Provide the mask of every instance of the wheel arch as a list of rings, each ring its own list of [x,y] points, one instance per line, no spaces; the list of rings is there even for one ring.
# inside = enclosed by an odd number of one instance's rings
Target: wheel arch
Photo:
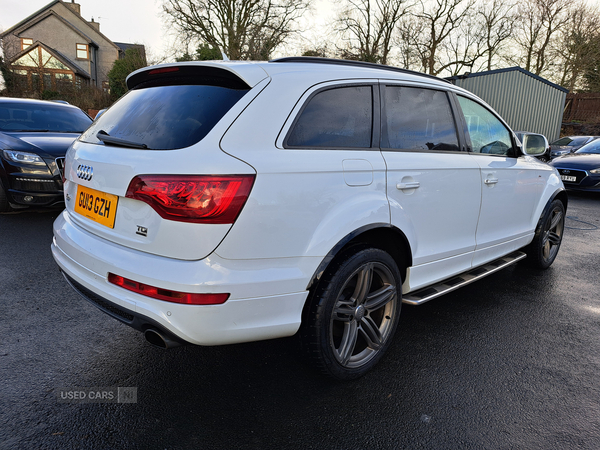
[[[539,217],[535,230],[537,232],[541,225],[542,225],[543,219],[546,215],[552,204],[554,200],[559,200],[563,203],[565,211],[567,211],[568,199],[568,195],[565,189],[561,188],[556,190],[550,197],[547,201]]]
[[[342,238],[328,253],[323,259],[315,271],[307,286],[307,290],[313,290],[318,284],[323,275],[334,260],[352,249],[356,249],[369,247],[378,248],[389,253],[396,263],[399,269],[402,281],[406,279],[407,268],[412,265],[412,254],[409,242],[405,234],[399,229],[387,223],[375,223],[360,227]]]
[[[543,209],[539,219],[536,225],[534,236],[532,240],[524,249],[528,256],[526,263],[536,269],[544,270],[550,267],[557,255],[562,241],[563,232],[568,200],[567,194],[564,189],[558,189],[551,195]],[[560,220],[562,223],[560,232],[554,232],[554,238],[550,238],[551,231],[549,221],[552,221],[551,213],[554,205],[557,201],[562,205],[564,214]],[[555,227],[559,226],[560,222],[556,223]]]

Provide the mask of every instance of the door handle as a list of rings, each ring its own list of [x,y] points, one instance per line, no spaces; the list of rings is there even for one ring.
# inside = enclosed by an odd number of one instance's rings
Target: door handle
[[[488,178],[483,182],[487,185],[493,185],[498,183],[500,181],[496,178],[490,178],[492,177]]]
[[[415,189],[420,187],[420,183],[415,181],[416,182],[398,183],[397,182],[396,188],[399,190],[404,190]]]

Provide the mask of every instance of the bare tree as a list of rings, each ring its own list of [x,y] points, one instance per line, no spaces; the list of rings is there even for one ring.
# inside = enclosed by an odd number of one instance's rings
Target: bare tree
[[[402,68],[417,70],[422,67],[420,56],[418,52],[418,47],[414,43],[414,36],[420,36],[424,31],[424,24],[416,20],[412,14],[409,15],[405,16],[399,21],[394,42],[395,45],[398,51],[399,63]]]
[[[585,73],[600,60],[600,12],[596,6],[589,6],[581,4],[571,11],[569,25],[560,32],[556,43],[554,56],[560,61],[559,84],[572,91],[583,87],[583,78]]]
[[[489,26],[488,22],[481,20],[480,15],[486,9],[470,8],[464,16],[457,29],[452,32],[447,40],[440,47],[438,51],[440,61],[442,61],[442,66],[453,76],[458,75],[463,72],[472,72],[475,65],[490,53],[490,41],[489,36],[495,32],[494,26]],[[485,2],[480,2],[480,6],[485,7]]]
[[[447,55],[453,51],[448,52],[449,40],[454,38],[453,33],[457,31],[462,23],[469,14],[477,0],[437,0],[430,2],[419,0],[418,10],[400,23],[399,36],[404,42],[399,43],[402,48],[401,53],[412,62],[417,59],[422,70],[428,74],[437,75],[458,63],[469,63],[465,61],[449,61],[442,58],[444,51]]]
[[[515,37],[515,41],[517,48],[517,60],[525,69],[539,75],[549,67],[548,57],[552,47],[552,40],[556,38],[558,32],[569,24],[569,8],[573,4],[572,0],[529,0],[519,6],[518,11],[520,19]]]
[[[484,41],[485,69],[491,71],[495,59],[508,42],[513,33],[515,21],[515,3],[509,3],[499,0],[494,0],[491,2],[481,2],[477,10],[477,22],[480,23],[480,34]]]
[[[163,13],[174,29],[185,42],[193,41],[199,44],[204,43],[221,49],[231,59],[269,59],[271,53],[291,35],[296,32],[294,26],[297,20],[310,7],[310,0],[163,0]]]
[[[345,0],[346,4],[337,21],[339,31],[346,46],[342,51],[342,55],[349,59],[353,59],[384,64],[388,64],[388,60],[392,44],[392,38],[398,22],[407,11],[407,0]]]

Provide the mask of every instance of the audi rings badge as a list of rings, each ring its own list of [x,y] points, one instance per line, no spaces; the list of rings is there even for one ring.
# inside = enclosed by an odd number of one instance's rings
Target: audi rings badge
[[[77,169],[77,174],[78,178],[88,181],[92,180],[93,174],[93,169],[91,166],[83,165],[79,165]]]

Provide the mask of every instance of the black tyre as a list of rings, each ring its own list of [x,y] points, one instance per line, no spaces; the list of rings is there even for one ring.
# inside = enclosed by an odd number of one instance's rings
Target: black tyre
[[[559,200],[554,200],[551,204],[549,209],[545,213],[535,233],[533,241],[526,249],[528,256],[527,261],[531,266],[541,269],[547,269],[554,261],[558,253],[561,244],[564,231],[565,215],[565,209],[563,203]]]
[[[0,180],[0,213],[4,212],[8,212],[12,210],[12,209],[9,204],[2,182]]]
[[[334,267],[329,268],[310,299],[307,311],[300,335],[303,348],[315,365],[325,374],[341,380],[346,380],[358,378],[371,369],[381,358],[389,346],[397,327],[401,308],[401,280],[398,268],[393,258],[382,250],[369,248],[348,255],[333,263]]]

